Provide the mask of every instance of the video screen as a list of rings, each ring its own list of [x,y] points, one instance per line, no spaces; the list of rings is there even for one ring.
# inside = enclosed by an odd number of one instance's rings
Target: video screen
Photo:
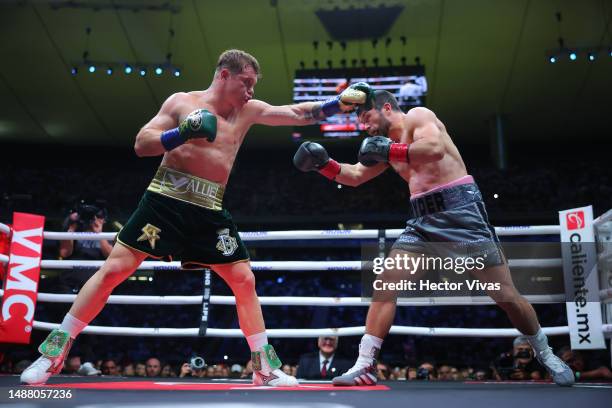
[[[369,84],[375,89],[382,89],[393,93],[397,99],[401,108],[405,112],[416,106],[425,106],[428,86],[423,65],[415,66],[360,68],[334,69],[311,69],[297,70],[294,78],[293,97],[294,103],[313,101],[324,101],[340,93],[349,86],[354,83],[363,81]],[[359,136],[364,129],[358,122],[357,115],[352,112],[333,116],[314,125],[295,127],[293,137],[298,141],[305,140],[320,140],[324,138],[349,138]]]

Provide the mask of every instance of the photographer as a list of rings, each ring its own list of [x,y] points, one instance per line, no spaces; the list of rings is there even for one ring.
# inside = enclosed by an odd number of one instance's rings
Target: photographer
[[[182,378],[187,376],[198,377],[206,377],[206,370],[205,372],[206,365],[205,360],[201,357],[195,356],[191,358],[189,363],[183,363],[180,370],[179,377]]]
[[[584,355],[579,351],[572,350],[568,345],[559,350],[558,354],[570,367],[574,372],[576,380],[585,381],[608,381],[612,380],[612,371],[602,361],[598,361],[598,359],[585,359]]]
[[[539,380],[543,378],[541,366],[535,359],[533,350],[529,344],[527,338],[522,335],[514,339],[512,352],[502,353],[494,362],[492,367],[494,376],[496,380]]]
[[[98,233],[102,232],[103,226],[106,221],[107,215],[106,209],[100,205],[91,205],[81,201],[77,206],[70,211],[70,215],[64,220],[64,229],[69,232],[91,232]],[[103,260],[107,258],[112,249],[112,244],[106,240],[61,240],[59,246],[59,253],[60,259],[86,260]],[[65,293],[67,292],[78,293],[82,287],[95,271],[94,269],[80,268],[75,268],[61,272],[54,290]]]
[[[415,380],[432,381],[437,379],[437,371],[433,363],[429,361],[425,361],[417,368],[416,373]]]
[[[88,232],[101,233],[107,218],[107,212],[105,208],[99,205],[88,204],[83,201],[72,211],[65,221],[65,229],[69,232]],[[112,244],[106,240],[65,240],[60,242],[60,247],[59,254],[62,259],[103,260],[107,258],[112,249]]]

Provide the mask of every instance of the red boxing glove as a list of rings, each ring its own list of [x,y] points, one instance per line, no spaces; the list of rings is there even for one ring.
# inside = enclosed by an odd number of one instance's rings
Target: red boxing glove
[[[389,162],[404,162],[408,163],[410,161],[408,154],[409,144],[395,143],[390,144],[389,157]]]
[[[329,159],[329,160],[323,167],[318,170],[320,174],[331,180],[334,180],[336,176],[340,173],[341,169],[341,168],[340,164],[336,161],[332,159]]]

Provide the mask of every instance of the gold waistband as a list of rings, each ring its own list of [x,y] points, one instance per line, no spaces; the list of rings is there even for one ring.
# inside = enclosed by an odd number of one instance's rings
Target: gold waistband
[[[162,166],[160,166],[155,175],[147,190],[200,206],[212,210],[222,210],[222,203],[225,187],[220,184],[212,182],[208,180],[184,173]]]

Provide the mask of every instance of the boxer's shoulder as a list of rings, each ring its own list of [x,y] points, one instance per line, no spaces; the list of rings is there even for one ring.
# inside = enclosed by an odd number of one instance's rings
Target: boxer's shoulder
[[[195,97],[194,92],[177,92],[172,94],[166,99],[165,104],[176,104],[183,103],[194,98]]]
[[[415,107],[411,109],[406,113],[406,118],[407,118],[413,121],[427,121],[432,120],[436,118],[436,116],[434,112],[424,107]]]

